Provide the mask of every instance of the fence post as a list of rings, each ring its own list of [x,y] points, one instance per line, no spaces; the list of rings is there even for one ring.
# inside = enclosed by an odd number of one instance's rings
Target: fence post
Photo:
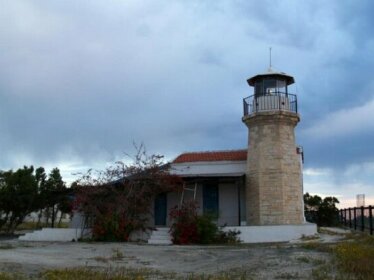
[[[370,234],[373,235],[373,218],[372,211],[372,207],[370,204],[369,209],[369,218],[370,230]]]
[[[348,208],[349,214],[349,227],[352,228],[352,224],[351,213],[351,208]]]
[[[361,206],[361,229],[364,233],[365,229],[365,221],[364,217],[365,219],[364,212],[364,208],[365,207]]]
[[[358,208],[354,207],[353,210],[353,224],[355,228],[356,231],[357,227],[357,220],[356,217],[357,219],[357,214],[356,209]]]
[[[347,226],[347,210],[345,207],[344,212],[344,216],[345,220],[344,221],[344,225]]]

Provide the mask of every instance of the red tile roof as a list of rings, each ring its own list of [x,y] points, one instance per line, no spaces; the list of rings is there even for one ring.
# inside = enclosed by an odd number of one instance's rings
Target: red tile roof
[[[224,151],[214,151],[200,152],[196,152],[184,153],[178,156],[172,163],[196,162],[207,161],[243,161],[247,160],[247,150],[228,150]]]

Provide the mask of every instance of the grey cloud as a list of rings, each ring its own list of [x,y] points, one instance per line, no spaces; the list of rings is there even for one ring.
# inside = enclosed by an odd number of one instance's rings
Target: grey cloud
[[[276,68],[295,76],[297,84],[292,90],[298,94],[302,120],[297,130],[298,142],[305,147],[307,168],[323,167],[341,170],[353,163],[374,161],[369,144],[374,135],[371,127],[354,135],[344,134],[337,137],[320,138],[305,134],[335,112],[362,106],[372,100],[374,93],[371,85],[373,64],[373,4],[369,0],[353,6],[349,3],[317,1],[306,3],[298,1],[265,1],[255,4],[249,1],[187,1],[147,1],[140,3],[136,1],[91,1],[86,3],[74,1],[40,3],[35,1],[19,1],[7,3],[0,17],[0,33],[5,40],[0,43],[0,141],[1,149],[0,168],[11,168],[16,159],[29,158],[41,163],[68,162],[71,158],[85,166],[93,165],[113,159],[120,153],[132,151],[132,141],[144,142],[150,151],[164,154],[170,159],[181,151],[243,148],[247,143],[247,129],[241,122],[242,98],[253,93],[246,83],[248,77],[266,69],[268,62],[268,47],[273,46],[273,63]]]

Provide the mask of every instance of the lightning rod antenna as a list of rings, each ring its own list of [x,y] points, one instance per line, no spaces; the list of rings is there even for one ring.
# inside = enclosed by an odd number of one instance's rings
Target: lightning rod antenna
[[[272,47],[269,47],[269,69],[273,68],[272,67]]]

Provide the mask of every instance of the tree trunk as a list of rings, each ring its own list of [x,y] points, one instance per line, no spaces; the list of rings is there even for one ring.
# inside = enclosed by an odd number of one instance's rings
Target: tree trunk
[[[49,224],[50,210],[50,209],[51,208],[47,207],[44,212],[45,216],[45,224],[48,228]]]
[[[43,209],[40,209],[39,214],[38,212],[38,216],[37,227],[41,227],[41,220],[43,213]]]
[[[59,220],[58,225],[61,226],[62,219],[64,214],[65,213],[61,212]]]
[[[55,210],[55,205],[53,205],[52,210],[51,223],[51,227],[54,228],[55,220],[56,216],[55,218],[56,215]]]

